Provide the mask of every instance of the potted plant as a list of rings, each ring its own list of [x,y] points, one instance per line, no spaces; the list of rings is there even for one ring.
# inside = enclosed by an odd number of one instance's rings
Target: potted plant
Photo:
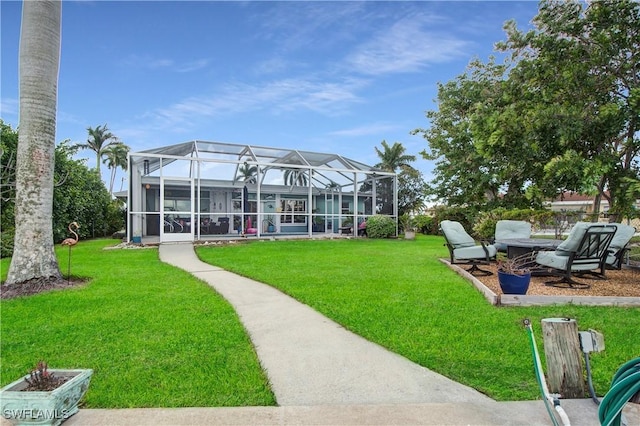
[[[413,218],[409,214],[405,213],[400,218],[400,222],[404,232],[404,238],[410,240],[415,239],[415,224]]]
[[[142,242],[142,236],[141,238],[142,233],[140,229],[141,228],[136,228],[133,233],[132,239],[132,243],[137,244],[141,244]]]
[[[317,209],[315,209],[311,212],[314,214],[312,221],[313,221],[312,230],[314,232],[324,232],[325,225],[325,221],[323,217],[321,216],[316,215],[317,213]]]
[[[341,234],[349,234],[349,235],[353,234],[353,219],[352,212],[347,212],[346,217],[342,219],[340,228],[339,229]]]
[[[48,369],[46,362],[40,361],[34,369],[26,376],[0,389],[0,407],[2,416],[14,424],[23,425],[29,424],[48,425],[58,425],[78,411],[78,403],[87,391],[93,370],[89,369]]]
[[[516,294],[525,295],[530,284],[532,265],[535,265],[535,252],[529,252],[524,254],[510,258],[503,257],[497,260],[498,281],[502,291],[505,294]]]
[[[265,218],[266,223],[267,221],[267,232],[271,233],[275,232],[275,219],[273,215],[267,215]]]

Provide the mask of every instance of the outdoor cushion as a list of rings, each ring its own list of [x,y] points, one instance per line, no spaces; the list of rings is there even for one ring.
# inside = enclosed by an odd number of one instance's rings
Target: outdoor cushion
[[[594,225],[594,223],[588,222],[576,222],[576,223],[569,234],[566,240],[562,243],[556,248],[555,254],[559,256],[569,256],[572,252],[576,251],[584,236],[584,235],[589,227]]]
[[[472,273],[476,272],[491,276],[491,271],[480,269],[477,265],[488,264],[492,258],[494,258],[497,252],[496,248],[492,245],[477,245],[474,239],[468,234],[460,223],[455,221],[445,220],[440,223],[440,228],[445,238],[447,246],[449,250],[451,259],[451,264],[461,263],[471,265],[467,272]]]
[[[495,240],[513,239],[520,238],[530,238],[531,235],[532,227],[530,223],[525,221],[507,220],[501,220],[496,223],[495,234]]]
[[[481,245],[476,245],[469,247],[457,248],[453,250],[454,258],[459,259],[482,259],[486,257],[485,251]],[[490,258],[494,257],[497,253],[497,249],[492,245],[488,245],[484,247],[486,247]]]
[[[565,254],[560,255],[552,251],[540,251],[536,257],[536,263],[549,267],[561,270],[566,270],[569,259],[569,256]],[[599,262],[593,262],[595,263],[581,264],[573,264],[571,270],[576,271],[583,271],[595,269],[599,267]]]
[[[473,238],[467,234],[464,228],[460,223],[456,221],[445,220],[441,222],[440,226],[448,241],[454,248],[471,247],[475,246],[476,244]],[[483,253],[480,257],[484,257]]]
[[[494,238],[495,242],[494,244],[498,251],[507,251],[507,244],[503,240],[523,238],[530,238],[532,229],[531,224],[525,221],[507,220],[501,220],[496,223],[496,225]]]
[[[554,273],[561,276],[561,280],[545,282],[548,285],[587,288],[588,284],[576,282],[572,277],[572,273],[576,272],[592,274],[599,279],[605,279],[605,261],[610,243],[617,229],[617,225],[578,222],[571,231],[567,240],[560,245],[556,251],[544,251],[537,253],[536,262],[544,267],[549,267],[555,269]],[[592,271],[599,268],[599,272]],[[564,250],[560,249],[564,246]]]
[[[624,224],[616,223],[617,230],[609,246],[609,254],[606,263],[612,265],[616,263],[617,257],[618,252],[623,249],[634,235],[636,231],[634,227]]]

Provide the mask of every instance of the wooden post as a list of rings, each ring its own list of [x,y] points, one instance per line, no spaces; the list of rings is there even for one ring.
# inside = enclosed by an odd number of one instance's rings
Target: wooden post
[[[546,359],[548,384],[550,392],[559,394],[563,398],[584,398],[585,394],[581,355],[577,324],[574,319],[562,318],[547,318],[541,320],[542,326],[544,349]]]

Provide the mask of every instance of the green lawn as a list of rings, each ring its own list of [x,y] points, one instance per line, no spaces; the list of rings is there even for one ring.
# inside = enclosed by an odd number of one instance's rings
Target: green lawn
[[[87,367],[96,370],[86,400],[86,407],[157,407],[271,405],[276,404],[249,340],[231,307],[207,286],[183,271],[159,262],[156,250],[101,250],[114,240],[82,241],[73,250],[72,274],[93,278],[85,287],[0,302],[1,316],[0,369],[2,385],[12,381],[43,358],[53,367]],[[436,259],[447,254],[441,237],[420,237],[416,241],[363,239],[323,241],[281,241],[201,247],[197,253],[206,261],[274,285],[361,335],[434,370],[501,400],[538,399],[528,339],[520,321],[531,317],[541,347],[540,320],[547,317],[569,317],[577,319],[581,330],[591,328],[604,332],[607,351],[591,356],[597,393],[604,394],[617,367],[640,353],[640,340],[636,338],[640,317],[640,309],[565,306],[537,308],[497,308],[489,305],[475,289]],[[61,267],[66,272],[67,248],[58,248]],[[8,259],[1,259],[2,279],[6,278]]]
[[[471,285],[437,260],[447,256],[442,237],[420,236],[416,241],[371,239],[256,242],[245,244],[200,247],[197,254],[205,261],[272,285],[312,307],[358,334],[433,370],[473,387],[499,400],[521,400],[539,398],[527,336],[521,323],[525,317],[532,320],[541,352],[543,352],[539,320],[550,317],[569,317],[577,320],[580,330],[595,329],[605,334],[606,351],[591,357],[595,389],[602,396],[609,388],[611,379],[618,366],[640,354],[640,340],[636,337],[640,322],[640,308],[562,306],[517,308],[500,308],[492,306]]]
[[[275,400],[250,341],[231,306],[207,286],[187,273],[159,262],[157,249],[141,250],[101,250],[105,246],[115,244],[114,240],[82,241],[72,249],[72,274],[93,279],[84,287],[1,302],[0,382],[4,385],[23,375],[41,359],[46,360],[52,368],[91,368],[95,370],[86,399],[86,407],[162,407],[275,405]],[[59,263],[66,274],[68,249],[58,247]],[[6,279],[9,259],[1,259],[2,279]]]

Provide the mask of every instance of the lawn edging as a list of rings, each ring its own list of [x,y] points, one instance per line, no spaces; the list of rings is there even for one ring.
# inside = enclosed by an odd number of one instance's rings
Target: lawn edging
[[[588,296],[551,296],[529,295],[501,294],[497,294],[492,290],[486,286],[478,279],[458,265],[453,264],[447,259],[441,258],[439,260],[468,281],[479,291],[480,291],[488,302],[496,306],[540,306],[572,304],[576,305],[601,306],[640,307],[640,297],[618,297]]]

